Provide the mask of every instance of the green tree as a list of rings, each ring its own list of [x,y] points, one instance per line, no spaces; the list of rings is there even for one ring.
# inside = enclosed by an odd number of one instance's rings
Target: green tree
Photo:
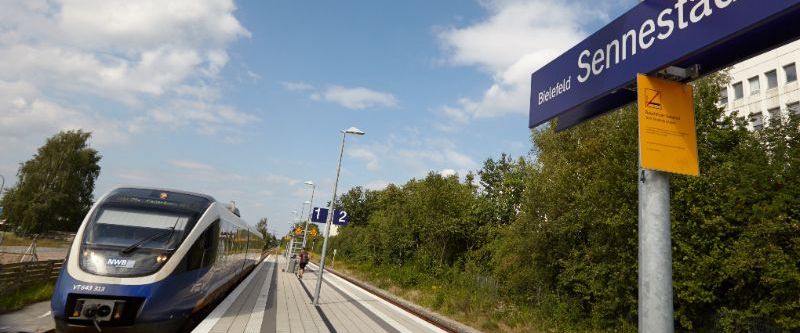
[[[474,267],[488,269],[491,258],[491,251],[486,245],[492,240],[497,238],[502,230],[516,219],[521,208],[522,196],[526,186],[526,179],[532,171],[530,163],[521,157],[515,160],[503,153],[497,160],[490,158],[485,161],[482,169],[477,172],[480,186],[475,188],[475,194],[476,198],[471,216],[476,231],[471,234],[470,248]],[[467,176],[467,185],[471,184],[471,178]]]
[[[617,320],[635,321],[637,232],[636,187],[636,113],[628,107],[569,130],[556,133],[551,129],[534,132],[533,139],[538,151],[535,168],[527,179],[520,215],[494,242],[495,251],[493,261],[497,276],[518,301],[539,304],[544,308],[569,309],[561,321],[571,321],[584,318],[598,326],[613,326]],[[541,303],[551,298],[557,299],[556,304]]]
[[[375,191],[367,190],[360,186],[358,186],[351,189],[347,192],[338,197],[336,207],[345,211],[349,214],[350,221],[348,225],[357,226],[366,224],[370,217],[371,213],[375,211],[375,206],[377,203],[377,195]]]
[[[2,201],[3,213],[10,224],[17,225],[23,234],[40,233],[51,230],[76,231],[80,223],[92,204],[94,185],[100,171],[99,163],[101,156],[97,151],[89,147],[88,141],[92,133],[78,130],[61,132],[48,139],[33,158],[20,166],[16,185],[8,191]]]
[[[468,294],[480,288],[474,281],[483,281],[490,272],[500,284],[500,303],[508,301],[523,309],[536,309],[537,317],[550,319],[557,331],[635,330],[637,314],[638,144],[636,108],[627,107],[558,134],[550,128],[532,131],[534,160],[512,159],[504,155],[486,161],[477,178],[470,174],[464,181],[431,173],[425,179],[413,179],[401,186],[391,185],[380,191],[352,190],[342,197],[341,205],[359,216],[358,222],[344,229],[331,241],[341,254],[369,274],[411,288],[434,286],[448,280],[448,295],[463,293],[465,304],[472,304],[481,294]],[[671,221],[673,248],[673,282],[677,329],[704,332],[800,331],[800,186],[800,116],[773,121],[761,131],[749,131],[743,118],[726,115],[717,105],[719,90],[727,81],[725,74],[714,74],[693,83],[700,170],[700,177],[671,175]],[[432,307],[447,307],[442,293]]]
[[[264,240],[264,249],[267,249],[277,245],[278,241],[275,236],[268,232],[268,218],[264,217],[259,220],[256,225],[256,228],[262,236]]]
[[[497,226],[506,225],[514,220],[520,208],[521,197],[525,186],[525,178],[529,171],[529,166],[525,159],[521,157],[515,161],[503,152],[497,160],[489,159],[486,160],[482,169],[477,172],[480,178],[481,189],[480,193],[485,202],[485,219],[491,224]]]
[[[266,239],[269,234],[267,226],[268,226],[268,218],[264,217],[259,220],[256,225],[256,228],[261,234],[264,239]]]
[[[673,182],[673,222],[675,289],[677,302],[676,313],[682,327],[690,329],[724,331],[743,331],[756,330],[760,327],[774,327],[789,331],[800,330],[800,266],[797,259],[800,255],[800,173],[800,122],[796,116],[772,122],[762,130],[754,132],[747,130],[745,119],[722,116],[722,110],[716,106],[718,87],[725,84],[724,77],[712,77],[716,82],[695,85],[697,107],[707,111],[697,115],[699,143],[702,177],[678,178]]]
[[[688,330],[734,332],[770,327],[791,331],[800,329],[800,276],[798,265],[800,235],[800,173],[800,122],[796,118],[774,123],[759,132],[748,131],[744,119],[726,115],[717,105],[719,89],[726,81],[724,75],[712,75],[694,83],[697,132],[701,173],[699,177],[671,176],[671,215],[673,247],[673,279],[678,327]],[[626,108],[569,130],[557,133],[550,129],[533,133],[538,158],[527,182],[520,215],[495,242],[494,265],[497,275],[518,301],[536,305],[566,322],[588,320],[589,327],[604,328],[636,325],[637,252],[637,118],[635,108]]]

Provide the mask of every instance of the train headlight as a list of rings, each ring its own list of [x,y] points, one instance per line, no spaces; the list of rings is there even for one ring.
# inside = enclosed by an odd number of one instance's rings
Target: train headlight
[[[162,255],[158,255],[155,259],[157,264],[162,264],[168,260],[168,256],[165,254],[160,254]]]

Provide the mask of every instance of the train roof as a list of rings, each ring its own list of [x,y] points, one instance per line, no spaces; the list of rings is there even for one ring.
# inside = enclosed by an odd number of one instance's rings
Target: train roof
[[[136,186],[119,186],[109,191],[109,193],[115,190],[124,189],[130,189],[149,190],[170,192],[191,195],[201,197],[206,199],[212,202],[218,202],[215,198],[209,195],[201,193],[188,191],[180,190],[169,188],[154,187]]]

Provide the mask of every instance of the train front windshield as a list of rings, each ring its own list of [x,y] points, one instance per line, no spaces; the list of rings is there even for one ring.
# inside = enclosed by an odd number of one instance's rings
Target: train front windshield
[[[91,244],[100,244],[129,247],[139,242],[141,247],[169,250],[175,248],[182,237],[190,216],[147,211],[141,211],[126,209],[107,208],[100,211],[87,233],[85,242]],[[159,238],[159,234],[165,234]]]
[[[154,273],[165,263],[179,246],[210,203],[206,198],[184,194],[150,190],[130,189],[119,189],[107,197],[96,210],[87,225],[83,237],[80,258],[80,266],[85,270],[96,275],[119,276],[141,276]]]

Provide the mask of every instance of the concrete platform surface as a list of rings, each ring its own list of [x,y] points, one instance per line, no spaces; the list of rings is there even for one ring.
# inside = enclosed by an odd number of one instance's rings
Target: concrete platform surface
[[[390,332],[394,333],[441,332],[445,331],[410,313],[332,274],[325,273],[321,290],[319,306],[313,306],[312,299],[317,280],[317,266],[310,264],[301,280],[295,274],[283,271],[286,265],[284,257],[270,256],[224,301],[193,331],[197,333],[248,332],[280,333],[321,332]]]

